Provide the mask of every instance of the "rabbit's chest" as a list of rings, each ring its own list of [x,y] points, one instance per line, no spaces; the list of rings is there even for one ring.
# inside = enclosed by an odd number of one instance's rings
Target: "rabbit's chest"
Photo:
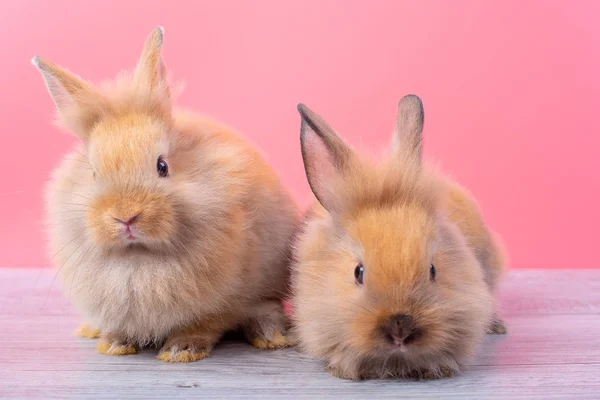
[[[73,300],[87,318],[101,329],[119,331],[123,331],[133,336],[153,339],[166,336],[174,329],[213,312],[213,308],[218,307],[213,298],[205,298],[209,291],[204,290],[204,283],[198,278],[197,274],[181,265],[163,260],[145,259],[105,263],[105,267],[95,271],[83,271],[79,283],[73,286],[74,296]]]

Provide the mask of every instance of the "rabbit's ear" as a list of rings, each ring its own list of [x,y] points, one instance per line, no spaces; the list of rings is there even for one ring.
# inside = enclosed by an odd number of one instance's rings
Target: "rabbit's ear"
[[[422,153],[422,135],[424,120],[424,111],[421,99],[415,95],[407,95],[402,98],[399,103],[395,130],[393,137],[393,149],[394,153],[399,154],[408,155],[415,158],[417,162],[421,163]]]
[[[340,202],[334,190],[344,177],[351,173],[350,169],[355,157],[354,152],[321,117],[302,104],[298,104],[298,110],[301,115],[301,150],[307,179],[312,191],[317,199],[328,212],[338,212],[340,207]]]
[[[82,139],[86,141],[89,131],[106,110],[107,105],[103,96],[97,91],[93,85],[67,70],[41,58],[36,56],[31,61],[34,66],[40,71],[44,79],[49,92],[57,108],[61,121],[78,136]]]
[[[162,27],[156,27],[146,39],[142,53],[135,71],[135,80],[141,85],[148,87],[153,91],[155,91],[164,96],[169,97],[170,93],[165,67],[161,55],[161,50],[163,42],[164,30]]]

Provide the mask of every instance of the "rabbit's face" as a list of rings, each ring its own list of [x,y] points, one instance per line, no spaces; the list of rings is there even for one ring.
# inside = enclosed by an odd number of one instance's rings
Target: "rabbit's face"
[[[333,271],[332,276],[322,282],[335,282],[337,289],[322,288],[322,293],[331,293],[338,298],[327,303],[340,305],[338,309],[333,308],[327,318],[331,327],[339,327],[339,337],[347,342],[339,344],[367,357],[399,357],[409,360],[444,354],[466,353],[474,340],[483,334],[491,305],[477,262],[453,227],[444,223],[432,211],[416,202],[396,206],[359,209],[355,215],[346,219],[338,229],[345,231],[333,236],[344,238],[346,245],[344,261],[332,263],[322,259],[321,269]]]
[[[119,246],[142,245],[149,246],[168,243],[174,234],[175,222],[172,199],[173,171],[169,157],[169,144],[166,138],[167,127],[157,119],[137,114],[131,114],[120,117],[102,120],[91,133],[88,142],[89,161],[94,174],[93,185],[93,201],[90,206],[87,220],[89,228],[100,245],[115,245]]]

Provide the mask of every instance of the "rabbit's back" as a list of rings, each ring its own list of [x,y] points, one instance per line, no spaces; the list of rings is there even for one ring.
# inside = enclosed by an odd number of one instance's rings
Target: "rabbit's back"
[[[459,229],[465,237],[469,246],[472,250],[483,269],[485,276],[486,283],[490,289],[494,289],[504,268],[504,261],[501,249],[496,239],[485,223],[477,202],[467,190],[456,183],[445,178],[440,178],[440,183],[444,189],[444,193],[442,205],[447,214],[450,221],[457,225]]]

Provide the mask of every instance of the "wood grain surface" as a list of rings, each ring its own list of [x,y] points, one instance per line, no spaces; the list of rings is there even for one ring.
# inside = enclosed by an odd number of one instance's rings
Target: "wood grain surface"
[[[480,399],[485,398],[600,399],[600,270],[560,271],[522,270],[510,272],[503,283],[499,295],[500,308],[509,328],[509,335],[488,338],[477,359],[464,373],[454,378],[436,381],[380,381],[352,382],[336,379],[324,372],[320,363],[292,349],[267,352],[257,350],[242,342],[229,341],[218,346],[210,358],[189,364],[166,364],[154,359],[155,352],[150,350],[137,355],[113,357],[96,354],[94,340],[79,339],[72,334],[79,321],[50,270],[0,269],[0,399],[35,398],[126,399],[175,398],[334,398],[344,399],[359,398]]]

